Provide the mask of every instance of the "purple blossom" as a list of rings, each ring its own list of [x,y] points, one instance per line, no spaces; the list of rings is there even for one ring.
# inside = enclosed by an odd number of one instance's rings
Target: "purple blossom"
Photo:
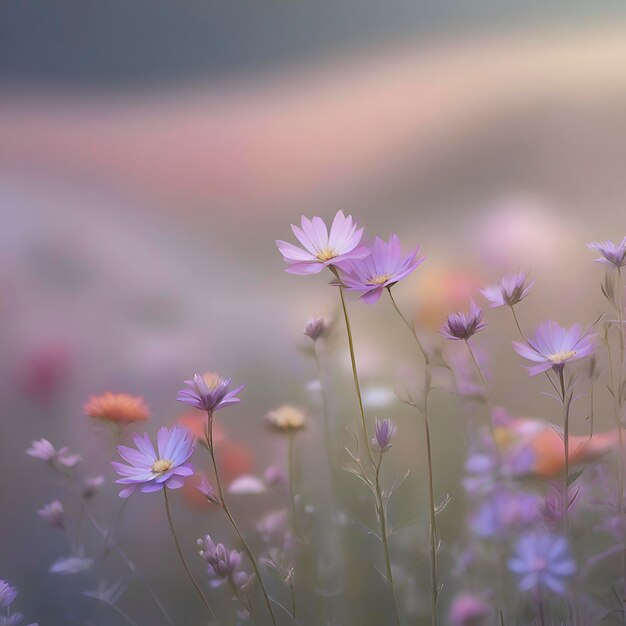
[[[393,421],[388,418],[383,419],[375,418],[375,435],[372,439],[372,442],[376,448],[382,452],[386,452],[392,447],[391,440],[397,433],[397,428]]]
[[[53,500],[37,511],[38,516],[39,516],[50,524],[50,526],[61,529],[65,529],[64,508],[62,504],[59,500]]]
[[[196,487],[201,494],[210,502],[219,506],[221,503],[219,496],[216,491],[213,487],[209,482],[205,475],[202,474],[200,477],[200,483]]]
[[[135,435],[134,442],[137,449],[121,445],[117,447],[119,454],[129,465],[116,462],[112,462],[115,471],[123,477],[115,482],[127,486],[119,493],[120,497],[126,498],[139,489],[145,493],[161,490],[166,486],[171,489],[176,489],[183,486],[184,478],[194,474],[191,465],[187,462],[194,449],[194,438],[191,432],[183,427],[175,426],[170,429],[163,427],[159,430],[157,438],[158,454],[155,450],[147,433],[140,435]]]
[[[419,247],[415,248],[408,256],[402,257],[400,241],[396,234],[391,234],[388,243],[376,237],[373,244],[370,255],[362,259],[348,262],[340,268],[340,280],[350,290],[360,292],[360,298],[369,305],[378,301],[382,294],[384,289],[390,287],[413,272],[425,259],[424,257],[418,258]]]
[[[490,301],[491,308],[503,306],[514,306],[528,296],[534,284],[534,280],[526,284],[527,274],[518,272],[501,278],[496,285],[487,287],[480,292]]]
[[[26,450],[26,454],[32,457],[51,463],[55,463],[64,467],[71,468],[78,464],[82,459],[80,455],[70,453],[68,447],[63,447],[57,450],[48,439],[42,438],[43,439],[31,441],[31,447]]]
[[[626,265],[626,236],[625,238],[617,245],[611,241],[602,241],[592,242],[587,244],[588,247],[601,255],[599,258],[594,259],[595,262],[611,265],[618,269]]]
[[[215,544],[210,535],[206,535],[203,539],[198,539],[198,544],[201,548],[199,554],[208,563],[208,572],[211,579],[211,586],[216,587],[228,582],[236,589],[240,591],[247,591],[254,578],[239,568],[242,561],[242,553],[234,549],[229,550],[221,543]]]
[[[471,517],[471,526],[476,535],[483,538],[492,537],[506,537],[510,531],[527,526],[538,519],[541,500],[538,495],[519,491],[512,491],[502,488],[496,488],[485,500]]]
[[[484,329],[487,325],[483,320],[483,310],[472,300],[470,300],[470,311],[467,313],[454,313],[448,316],[446,323],[440,332],[446,338],[454,340],[463,340],[467,341],[470,337]]]
[[[558,594],[565,593],[565,580],[576,572],[576,564],[571,557],[567,540],[546,531],[532,531],[520,538],[516,544],[515,555],[508,562],[508,566],[511,571],[519,576],[518,587],[520,591],[536,591],[544,587]]]
[[[562,370],[566,363],[586,357],[593,353],[595,346],[595,335],[583,330],[581,324],[575,324],[569,328],[565,328],[553,321],[548,321],[540,325],[537,330],[534,339],[528,339],[527,343],[519,342],[513,342],[513,347],[519,355],[538,364],[528,368],[529,374],[533,376],[550,369]]]
[[[454,599],[450,612],[450,621],[453,626],[479,626],[485,618],[489,616],[492,610],[480,597],[467,593],[463,593]]]
[[[0,608],[6,608],[10,606],[18,595],[17,589],[8,584],[4,579],[0,579]]]
[[[339,266],[348,260],[361,259],[371,254],[369,248],[359,245],[363,232],[363,228],[357,230],[356,225],[351,216],[345,217],[342,211],[337,211],[329,232],[325,223],[320,217],[314,217],[310,220],[302,215],[300,228],[292,224],[292,231],[304,248],[300,248],[284,241],[277,240],[276,244],[285,261],[290,265],[285,271],[298,275],[317,274],[327,267]]]
[[[314,341],[317,341],[318,339],[327,335],[331,326],[331,321],[324,317],[318,316],[320,317],[311,318],[307,323],[304,329],[304,334]]]
[[[211,413],[241,401],[241,399],[235,396],[246,386],[242,385],[233,390],[230,390],[231,379],[226,379],[215,373],[207,373],[202,375],[195,373],[192,380],[185,381],[185,384],[189,386],[189,389],[183,389],[178,392],[177,400],[194,407]]]
[[[87,477],[84,482],[83,497],[88,499],[94,496],[103,486],[106,478],[102,475],[91,477]]]

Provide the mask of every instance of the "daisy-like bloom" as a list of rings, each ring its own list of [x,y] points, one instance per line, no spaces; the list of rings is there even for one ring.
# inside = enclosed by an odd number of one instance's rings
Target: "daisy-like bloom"
[[[276,429],[285,432],[299,430],[305,427],[306,423],[306,419],[303,412],[297,408],[289,405],[283,405],[283,406],[268,412],[265,417],[269,424]]]
[[[376,237],[372,246],[370,255],[362,259],[348,262],[340,268],[340,276],[342,284],[349,290],[359,292],[362,300],[370,305],[379,300],[385,288],[389,288],[410,274],[424,261],[426,257],[418,257],[419,247],[415,248],[409,255],[403,257],[399,237],[395,234],[391,234],[388,242]]]
[[[10,606],[18,595],[17,589],[8,584],[4,579],[0,579],[0,608],[6,608]]]
[[[111,462],[115,471],[123,477],[115,482],[127,486],[118,494],[123,498],[127,498],[139,489],[145,493],[154,492],[165,488],[176,489],[183,486],[184,478],[193,475],[193,470],[188,461],[194,449],[194,437],[186,428],[174,426],[170,429],[163,427],[158,431],[157,440],[158,454],[153,446],[147,433],[140,435],[135,435],[134,440],[136,449],[121,445],[117,447],[119,454],[129,465],[116,462]]]
[[[463,340],[467,341],[470,337],[484,329],[487,325],[483,320],[483,311],[472,299],[470,302],[470,311],[467,313],[460,312],[449,315],[445,324],[440,333],[446,338],[454,340]]]
[[[53,527],[61,529],[65,529],[64,509],[62,504],[59,500],[55,500],[47,504],[37,511],[37,514],[46,521]]]
[[[189,389],[183,389],[178,392],[177,400],[194,407],[211,413],[241,401],[241,399],[235,396],[246,386],[242,385],[233,390],[230,390],[231,379],[222,378],[219,374],[210,372],[203,375],[198,374],[194,374],[193,379],[185,381],[185,384],[189,386]]]
[[[320,338],[327,335],[331,326],[331,320],[320,316],[321,317],[316,317],[309,320],[306,325],[303,332],[307,336],[315,342]]]
[[[78,573],[90,569],[93,564],[93,560],[82,556],[71,556],[67,557],[63,557],[57,560],[49,569],[50,573],[62,575],[69,575]]]
[[[301,222],[301,228],[292,224],[292,231],[304,248],[300,248],[285,241],[278,240],[275,242],[284,260],[289,266],[285,271],[298,275],[317,274],[327,267],[341,266],[345,261],[364,258],[370,254],[370,249],[365,246],[359,246],[363,233],[363,228],[357,229],[356,225],[351,216],[345,217],[342,211],[338,211],[334,219],[329,232],[325,223],[320,217],[314,217],[310,220],[302,215]]]
[[[611,265],[618,269],[626,265],[626,237],[620,242],[622,243],[616,244],[611,241],[601,241],[588,243],[587,246],[601,255],[599,258],[594,259],[595,262]]]
[[[26,450],[26,454],[34,458],[54,464],[60,465],[66,468],[71,468],[78,464],[82,459],[81,455],[70,453],[69,447],[63,447],[57,450],[48,439],[43,439],[32,441],[31,447]]]
[[[511,571],[519,576],[518,587],[519,591],[528,591],[546,588],[557,594],[565,593],[565,580],[576,572],[576,565],[570,554],[568,543],[564,537],[556,536],[546,531],[532,531],[519,539],[516,545],[515,554],[508,562],[508,566]]]
[[[480,291],[490,303],[491,308],[506,306],[514,306],[528,296],[534,284],[534,280],[526,284],[527,274],[518,272],[501,278],[495,286],[490,286]]]
[[[382,452],[386,452],[392,447],[391,440],[397,434],[397,428],[393,421],[388,418],[383,419],[375,418],[375,433],[372,439],[372,443],[376,448]]]
[[[514,350],[521,356],[538,364],[528,368],[529,374],[533,376],[552,368],[558,371],[563,369],[566,364],[572,361],[584,358],[592,354],[595,347],[595,335],[583,330],[581,324],[575,324],[569,328],[565,328],[553,321],[548,321],[540,325],[536,331],[534,339],[528,339],[527,343],[519,342],[513,342]]]
[[[90,417],[116,423],[129,423],[147,420],[149,416],[149,412],[143,398],[123,393],[115,393],[107,392],[98,396],[92,395],[83,408],[85,414]]]

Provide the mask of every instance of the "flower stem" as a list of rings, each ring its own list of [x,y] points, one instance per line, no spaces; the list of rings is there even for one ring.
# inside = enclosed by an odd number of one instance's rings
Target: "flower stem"
[[[299,531],[295,493],[294,480],[295,479],[294,472],[293,434],[290,429],[287,433],[288,445],[288,477],[292,527],[297,537],[303,542],[304,541]]]
[[[472,360],[479,375],[485,390],[485,394],[487,393],[487,382],[473,350],[470,344],[468,339],[466,339],[465,342]],[[495,433],[494,427],[492,421],[487,399],[487,395],[485,395],[484,402],[487,413],[487,420],[488,424],[496,449],[498,449]]]
[[[563,524],[567,531],[567,514],[569,506],[569,411],[569,401],[566,397],[564,378],[564,367],[559,367],[558,372],[563,410],[564,442],[564,460],[565,464],[564,473],[564,481],[562,497],[562,502]]]
[[[621,270],[618,266],[617,272],[618,278],[618,306],[619,338],[620,348],[619,352],[620,358],[617,370],[617,385],[615,385],[613,390],[616,401],[616,423],[618,432],[619,448],[618,471],[618,492],[617,505],[621,531],[623,541],[626,530],[624,515],[624,447],[622,423],[622,405],[623,401],[622,394],[622,377],[624,357],[624,291],[622,281]],[[625,547],[622,562],[622,619],[626,625],[626,545]]]
[[[424,419],[425,436],[427,453],[427,462],[429,497],[429,532],[430,554],[431,600],[431,620],[432,626],[438,626],[437,604],[438,600],[438,590],[437,559],[438,537],[436,522],[436,507],[434,493],[434,484],[431,441],[428,412],[428,401],[431,388],[430,360],[417,335],[413,326],[405,317],[397,305],[390,288],[388,288],[390,299],[396,311],[415,339],[425,361],[425,374],[423,407],[421,411]]]
[[[250,560],[262,591],[263,597],[272,621],[273,625],[276,626],[277,622],[273,611],[271,601],[262,578],[260,571],[255,558],[250,548],[231,513],[225,498],[219,471],[218,470],[213,441],[213,422],[212,415],[209,411],[208,416],[206,437],[211,459],[221,504],[222,507]]]
[[[212,616],[212,617],[216,617],[211,607],[198,584],[192,574],[187,563],[181,548],[177,535],[173,521],[166,486],[163,489],[165,503],[166,513],[170,528],[177,550],[179,556],[185,570],[192,584],[202,601],[204,605]]]
[[[390,588],[395,624],[399,625],[400,621],[395,592],[388,540],[387,529],[386,510],[380,484],[379,475],[381,463],[376,463],[371,453],[359,380],[351,328],[342,285],[339,288],[341,301],[347,332],[352,369],[353,376],[359,407],[365,447],[370,462],[375,472],[375,487],[376,507],[378,514],[378,519],[383,547],[387,581]]]

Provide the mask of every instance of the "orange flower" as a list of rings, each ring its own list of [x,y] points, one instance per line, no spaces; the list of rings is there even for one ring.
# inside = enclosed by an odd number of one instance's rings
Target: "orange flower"
[[[84,410],[85,414],[91,417],[117,423],[127,423],[146,420],[149,416],[149,411],[144,402],[143,398],[122,393],[120,394],[114,394],[109,391],[99,396],[91,396],[88,401],[84,406]]]

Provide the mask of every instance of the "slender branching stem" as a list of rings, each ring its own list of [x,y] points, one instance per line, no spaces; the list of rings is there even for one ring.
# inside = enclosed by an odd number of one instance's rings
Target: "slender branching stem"
[[[562,503],[563,523],[566,530],[567,528],[567,516],[569,505],[569,424],[570,400],[566,396],[564,377],[564,368],[562,365],[558,370],[561,398],[563,409],[563,424],[564,430],[563,434],[564,444],[564,482],[562,496]]]
[[[346,326],[353,377],[359,406],[365,448],[371,465],[375,474],[374,486],[375,490],[376,506],[378,513],[378,520],[383,548],[387,581],[390,588],[395,625],[400,625],[399,611],[397,605],[389,547],[387,529],[386,508],[379,479],[380,467],[381,463],[377,463],[374,459],[370,448],[360,385],[355,355],[353,339],[350,322],[342,286],[339,286],[339,292]]]
[[[215,615],[212,609],[200,587],[193,576],[185,558],[176,532],[171,512],[166,485],[163,489],[166,513],[169,525],[180,560],[190,581],[201,599],[202,602],[213,618]]]
[[[212,463],[215,478],[222,509],[223,509],[250,560],[261,589],[264,600],[274,626],[277,624],[273,610],[271,601],[262,578],[261,573],[253,553],[238,526],[227,504],[217,464],[213,440],[213,417],[211,412],[208,412],[206,439]]]
[[[621,531],[623,540],[626,532],[624,516],[624,447],[622,421],[622,413],[623,397],[622,397],[624,350],[624,290],[622,282],[621,268],[618,267],[617,271],[618,281],[618,302],[619,342],[619,361],[617,369],[617,383],[613,389],[614,395],[616,399],[616,423],[618,434],[619,447],[618,472],[618,492],[617,505]],[[622,618],[624,623],[626,623],[626,544],[622,560]]]

